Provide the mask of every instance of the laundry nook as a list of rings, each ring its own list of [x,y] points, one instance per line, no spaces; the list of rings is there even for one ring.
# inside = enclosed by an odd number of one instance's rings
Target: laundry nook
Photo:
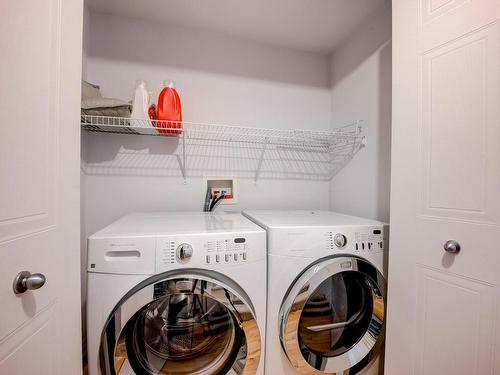
[[[0,269],[0,375],[500,375],[500,248],[500,0],[61,0],[29,1],[2,0],[0,7]]]

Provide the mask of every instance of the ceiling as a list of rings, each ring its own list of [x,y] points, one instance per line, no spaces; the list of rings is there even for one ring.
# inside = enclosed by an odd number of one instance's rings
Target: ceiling
[[[264,43],[306,51],[325,54],[331,53],[341,42],[381,7],[390,4],[390,0],[139,0],[85,0],[91,12],[97,12],[156,21],[177,26],[193,28],[203,31]]]

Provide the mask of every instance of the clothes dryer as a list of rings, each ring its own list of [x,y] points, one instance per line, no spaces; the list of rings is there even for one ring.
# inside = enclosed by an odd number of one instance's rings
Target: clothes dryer
[[[388,237],[388,226],[380,222],[324,211],[247,211],[243,214],[267,230],[268,248],[268,284],[266,354],[266,374],[272,375],[313,374],[317,375],[332,374],[382,374],[381,357],[385,327],[386,269],[385,261]]]

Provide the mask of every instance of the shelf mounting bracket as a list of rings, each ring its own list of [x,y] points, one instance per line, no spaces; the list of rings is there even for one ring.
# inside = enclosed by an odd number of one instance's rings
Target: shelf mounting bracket
[[[254,183],[256,183],[259,177],[261,170],[265,153],[269,140],[268,138],[265,138],[262,149],[259,159],[256,171],[254,178]]]
[[[181,170],[182,176],[184,180],[184,184],[188,183],[187,182],[187,161],[186,150],[185,137],[185,133],[186,132],[182,131],[182,161],[179,155],[177,155],[178,162]]]

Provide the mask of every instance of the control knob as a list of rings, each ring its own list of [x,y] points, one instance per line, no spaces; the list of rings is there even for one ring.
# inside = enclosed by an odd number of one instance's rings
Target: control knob
[[[334,243],[338,248],[342,248],[346,246],[347,242],[347,240],[346,236],[340,233],[336,233],[334,237]]]
[[[184,243],[180,245],[179,245],[176,252],[177,259],[182,263],[186,263],[189,261],[193,254],[193,248],[190,244]]]

